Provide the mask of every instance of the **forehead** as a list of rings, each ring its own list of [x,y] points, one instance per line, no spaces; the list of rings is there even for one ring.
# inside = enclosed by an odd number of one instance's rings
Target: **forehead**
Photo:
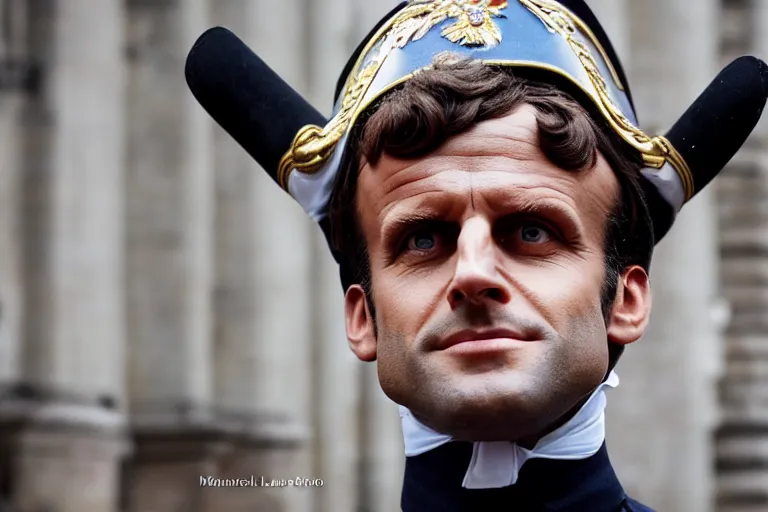
[[[570,208],[586,223],[591,222],[602,225],[606,216],[612,211],[618,192],[618,182],[612,170],[603,157],[599,156],[595,168],[578,171],[565,171],[548,160],[541,148],[535,110],[532,106],[525,105],[506,116],[479,123],[470,130],[447,140],[439,149],[421,158],[410,160],[400,160],[385,155],[374,165],[362,162],[358,184],[357,199],[364,229],[372,221],[379,222],[393,210],[444,207],[468,210],[467,204],[475,208],[483,204],[490,206],[497,202],[549,200],[559,201]]]

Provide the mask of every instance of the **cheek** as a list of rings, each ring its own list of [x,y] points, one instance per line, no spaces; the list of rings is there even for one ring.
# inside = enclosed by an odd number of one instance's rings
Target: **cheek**
[[[581,391],[585,393],[600,382],[607,368],[608,358],[608,348],[606,327],[601,308],[601,294],[603,274],[602,268],[597,272],[592,269],[583,268],[579,270],[572,269],[558,276],[560,286],[550,288],[552,294],[549,298],[550,308],[547,313],[551,324],[561,337],[563,342],[558,351],[564,371],[570,373],[573,381],[585,386]]]
[[[373,272],[373,292],[378,326],[381,331],[404,336],[410,343],[428,319],[440,301],[442,287],[435,276],[421,276],[417,279],[412,276],[398,276],[388,272]]]
[[[529,299],[534,303],[539,311],[557,332],[563,333],[567,330],[572,320],[578,318],[585,319],[595,317],[599,319],[602,326],[601,295],[603,276],[603,267],[597,270],[592,267],[559,266],[554,268],[550,267],[532,270],[522,273],[520,281],[529,295]]]
[[[417,380],[411,377],[418,367],[418,357],[412,347],[421,328],[429,317],[425,303],[418,291],[421,287],[420,283],[412,283],[407,288],[389,281],[387,287],[377,286],[378,282],[374,276],[373,285],[377,327],[377,371],[379,383],[383,392],[390,400],[400,404],[408,403],[418,391],[415,387]]]

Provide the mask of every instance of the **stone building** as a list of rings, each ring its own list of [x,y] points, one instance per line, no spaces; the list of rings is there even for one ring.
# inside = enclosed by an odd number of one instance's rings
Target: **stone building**
[[[403,448],[396,409],[379,390],[374,367],[356,361],[345,344],[338,276],[318,232],[289,197],[277,192],[251,160],[207,116],[186,90],[183,61],[194,39],[212,24],[229,26],[322,111],[329,112],[334,83],[353,47],[395,1],[383,0],[0,0],[0,511],[29,512],[159,512],[176,511],[387,512],[399,509]],[[693,200],[658,250],[653,270],[654,314],[648,336],[628,349],[618,370],[623,383],[609,395],[608,436],[616,468],[630,493],[665,512],[755,512],[768,510],[768,301],[768,163],[762,127],[710,191]],[[643,128],[662,133],[735,54],[768,54],[768,3],[763,0],[591,0],[625,61]],[[201,485],[201,479],[250,477],[323,479],[323,487],[220,488]]]

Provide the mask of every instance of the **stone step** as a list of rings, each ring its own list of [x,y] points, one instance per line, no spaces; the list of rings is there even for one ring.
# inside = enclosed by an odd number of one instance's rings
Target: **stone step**
[[[750,294],[739,293],[730,298],[724,291],[731,315],[729,326],[733,326],[738,321],[758,322],[760,325],[764,325],[768,311],[765,300],[764,301],[761,294],[751,294],[755,298],[752,300],[748,300]],[[751,318],[753,314],[758,318]],[[745,318],[738,318],[741,316],[745,316]],[[762,332],[768,332],[767,329]]]
[[[749,18],[748,11],[742,3],[736,3],[724,2],[720,11],[719,24],[720,51],[723,58],[727,58],[732,54],[737,56],[742,55],[749,47],[749,40],[745,35],[744,27],[749,23]]]
[[[724,176],[718,179],[718,186],[716,190],[717,203],[719,207],[742,201],[750,203],[758,203],[761,197],[765,197],[765,190],[768,186],[764,184],[762,176],[757,177],[749,176],[745,172],[740,176]]]
[[[768,504],[768,467],[764,469],[754,470],[720,471],[718,475],[717,482],[717,495],[718,501],[737,501],[733,498],[746,495],[755,497],[755,502],[759,496],[766,496],[766,504]]]
[[[735,228],[748,229],[761,226],[758,224],[768,218],[768,204],[765,200],[768,190],[761,194],[762,198],[747,199],[743,197],[731,199],[722,199],[717,206],[717,211],[720,228]]]
[[[716,456],[718,460],[735,461],[742,461],[759,460],[764,461],[768,466],[768,434],[763,438],[758,438],[750,437],[719,439],[716,443]]]
[[[717,508],[717,512],[766,512],[768,509],[768,502],[764,502],[736,504],[731,504],[726,501],[718,504]]]
[[[721,402],[731,407],[736,407],[749,404],[753,404],[757,406],[764,404],[768,405],[768,382],[748,382],[731,379],[726,378],[720,385]]]
[[[728,336],[725,340],[725,348],[726,354],[730,357],[737,357],[741,356],[759,358],[768,358],[768,333],[760,335],[748,336]]]
[[[754,167],[760,170],[768,170],[768,155],[765,150],[765,142],[764,135],[758,132],[753,132],[737,153],[727,165],[727,169],[734,168],[740,169]]]
[[[768,359],[755,358],[751,359],[731,359],[726,361],[726,371],[727,379],[731,379],[757,381],[764,381],[768,387]],[[724,383],[729,381],[723,380]]]
[[[755,133],[727,165],[723,171],[717,177],[715,190],[718,196],[731,194],[738,191],[755,192],[768,187],[768,160],[763,146],[765,142]]]
[[[763,286],[768,287],[768,257],[730,256],[721,258],[720,265],[720,274],[724,289],[729,290],[740,285]]]
[[[746,228],[737,227],[725,230],[721,229],[719,237],[721,248],[721,253],[724,257],[728,257],[732,253],[742,255],[752,255],[760,257],[764,257],[768,256],[768,224],[763,226]]]
[[[728,164],[727,168],[718,176],[716,189],[718,196],[727,196],[736,192],[755,192],[768,186],[768,169],[763,163],[758,153],[754,153],[755,156],[749,157],[738,156]],[[740,157],[740,162],[735,159]]]
[[[728,190],[728,183],[733,183],[739,180],[764,180],[768,174],[768,162],[766,159],[764,136],[758,132],[754,132],[747,140],[740,150],[729,162],[721,173],[717,176],[717,188],[723,190]]]
[[[721,420],[724,425],[740,425],[747,424],[768,425],[768,404],[746,404],[743,406],[731,406],[725,402],[722,409]]]
[[[768,306],[768,291],[768,287],[756,285],[731,285],[722,293],[730,305],[731,309],[734,313],[741,310],[752,311],[764,305]],[[768,317],[768,307],[765,310]]]
[[[764,307],[758,307],[748,311],[738,311],[732,307],[732,314],[731,319],[727,328],[727,336],[744,336],[761,335],[768,331],[768,319],[766,319],[766,313]]]

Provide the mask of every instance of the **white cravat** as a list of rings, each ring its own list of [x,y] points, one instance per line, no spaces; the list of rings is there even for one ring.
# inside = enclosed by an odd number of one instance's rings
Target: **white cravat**
[[[605,421],[604,410],[606,406],[605,387],[617,387],[620,381],[614,371],[593,393],[588,400],[570,420],[538,441],[532,451],[506,441],[473,443],[473,453],[463,483],[463,488],[476,489],[505,487],[516,483],[520,469],[526,461],[533,458],[562,459],[576,460],[585,459],[595,454],[603,444],[605,437]],[[451,437],[437,432],[419,422],[407,408],[399,407],[405,446],[405,456],[415,456],[431,450],[451,441]]]

